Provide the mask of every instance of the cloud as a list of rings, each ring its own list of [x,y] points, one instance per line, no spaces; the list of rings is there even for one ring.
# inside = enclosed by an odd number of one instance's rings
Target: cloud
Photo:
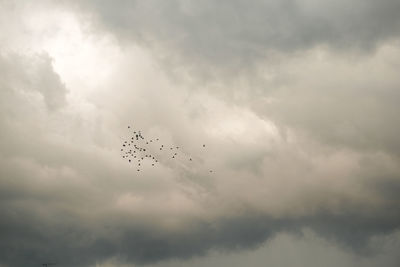
[[[276,52],[290,53],[306,50],[321,45],[340,50],[370,50],[385,41],[399,36],[399,20],[397,14],[400,8],[398,1],[386,0],[378,4],[374,1],[352,1],[351,4],[345,1],[327,1],[323,3],[308,0],[262,1],[221,1],[217,3],[213,1],[170,1],[166,3],[162,1],[121,1],[117,6],[106,1],[94,1],[83,4],[84,10],[93,15],[103,28],[111,32],[124,42],[133,41],[154,48],[161,59],[165,58],[176,66],[184,64],[187,69],[205,70],[201,68],[224,69],[232,69],[236,72],[247,71],[249,67],[258,63]]]
[[[12,34],[0,43],[0,130],[0,263],[9,266],[27,266],[53,260],[64,266],[94,266],[98,264],[163,264],[172,259],[191,262],[194,257],[207,258],[209,251],[227,251],[239,254],[248,249],[255,249],[286,234],[303,238],[306,229],[344,253],[359,257],[375,255],[378,250],[375,241],[383,236],[395,236],[400,223],[398,188],[400,175],[397,113],[399,50],[397,40],[397,3],[388,1],[381,3],[354,1],[350,10],[343,2],[315,3],[311,1],[217,2],[121,2],[117,5],[99,1],[56,4],[44,1],[31,7],[21,3],[7,6],[8,26],[2,21],[1,28],[12,27],[26,34]],[[158,168],[144,168],[140,175],[119,156],[119,145],[128,135],[126,125],[140,128],[146,136],[157,136],[166,143],[180,145],[184,156],[192,155],[195,160],[193,164],[162,157]]]
[[[321,50],[316,50],[287,62],[280,67],[281,71],[267,83],[266,87],[272,89],[264,94],[258,94],[253,107],[257,112],[282,124],[305,132],[323,143],[343,147],[351,147],[357,150],[368,150],[383,151],[399,155],[399,145],[395,137],[399,134],[396,112],[397,106],[394,100],[398,94],[397,85],[400,81],[395,73],[399,55],[398,42],[394,42],[381,47],[374,53],[365,57],[343,57]],[[282,81],[277,84],[275,80]]]

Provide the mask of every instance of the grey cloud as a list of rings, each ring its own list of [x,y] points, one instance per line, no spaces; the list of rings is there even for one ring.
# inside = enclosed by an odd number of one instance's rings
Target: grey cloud
[[[400,6],[397,0],[373,1],[326,1],[322,2],[302,0],[298,1],[287,0],[283,1],[167,1],[121,1],[116,5],[107,1],[93,1],[86,3],[87,11],[97,17],[104,27],[123,41],[127,41],[127,37],[138,43],[159,49],[160,58],[177,57],[177,64],[185,64],[188,69],[201,67],[204,63],[208,67],[234,68],[238,72],[264,59],[266,55],[274,51],[291,52],[306,50],[318,45],[327,45],[333,48],[347,50],[370,49],[387,39],[399,37],[400,21],[397,16]]]
[[[376,251],[368,251],[368,242],[371,237],[396,231],[400,224],[400,216],[397,210],[400,200],[397,195],[392,193],[388,196],[388,188],[398,184],[396,168],[384,166],[388,159],[370,158],[375,164],[364,163],[369,167],[352,175],[358,175],[357,185],[364,178],[366,183],[360,190],[382,199],[373,206],[356,199],[359,187],[342,189],[338,192],[328,186],[318,184],[310,191],[297,176],[310,176],[320,180],[319,174],[313,174],[312,160],[299,158],[289,147],[253,148],[241,147],[258,166],[259,171],[255,177],[225,171],[221,168],[214,180],[209,179],[204,187],[200,175],[181,179],[191,179],[190,189],[198,184],[206,193],[207,201],[194,197],[209,210],[220,207],[212,207],[208,198],[217,200],[213,204],[226,201],[226,195],[220,198],[222,188],[217,188],[217,181],[227,188],[225,194],[232,195],[227,201],[235,204],[222,207],[221,215],[211,219],[200,215],[186,215],[184,211],[170,214],[168,205],[159,195],[168,195],[171,189],[181,193],[180,188],[188,185],[175,177],[175,173],[170,176],[150,174],[134,180],[129,169],[105,147],[99,146],[93,138],[85,139],[78,136],[89,129],[85,120],[83,128],[77,127],[71,115],[49,113],[41,98],[27,98],[17,90],[22,86],[25,92],[37,92],[36,84],[24,71],[36,73],[44,62],[26,57],[11,56],[1,61],[6,70],[16,69],[21,72],[10,71],[2,86],[1,139],[0,178],[0,210],[3,215],[0,220],[0,258],[2,263],[11,266],[24,266],[54,260],[62,266],[92,266],[112,258],[127,264],[148,264],[176,258],[186,259],[207,254],[210,249],[237,251],[256,247],[283,231],[297,233],[304,227],[309,227],[325,238],[367,255]],[[290,212],[272,216],[243,200],[241,193],[250,193],[261,186],[268,188],[268,184],[243,185],[239,192],[231,191],[228,186],[239,180],[252,178],[254,182],[264,180],[263,176],[285,185],[276,192],[279,196],[295,186],[294,194],[300,193],[296,201],[306,212],[294,216]],[[118,209],[115,204],[117,198],[127,193],[146,198],[136,213]],[[215,157],[225,157],[237,163],[237,155],[227,148],[232,143],[220,141]],[[135,113],[139,110],[129,101],[123,103],[116,101],[121,112]],[[75,132],[56,142],[52,136],[56,133],[73,127]],[[172,218],[180,223],[180,227],[169,229],[162,224]],[[152,201],[162,208],[145,213],[147,203]],[[21,68],[17,65],[24,61],[32,62],[31,69]],[[60,125],[50,119],[54,114],[63,124],[61,131]],[[104,136],[107,130],[95,131],[92,136]],[[270,163],[267,171],[262,167],[265,156]],[[123,95],[137,94],[126,86]],[[328,178],[345,181],[346,177],[336,177],[327,173]],[[147,100],[154,92],[147,92],[140,95]],[[198,131],[187,126],[182,131],[189,133]],[[236,170],[248,169],[243,162]],[[312,197],[310,202],[304,201],[304,195]],[[261,198],[257,202],[263,206],[265,199]],[[183,118],[180,124],[191,125]],[[300,154],[309,152],[303,146]],[[167,110],[169,105],[165,104],[161,111]],[[155,115],[161,113],[156,109],[152,109]],[[251,155],[251,149],[257,151],[256,155]],[[184,141],[183,137],[177,136],[178,140]],[[261,152],[269,148],[268,154]],[[106,129],[110,122],[104,122]],[[110,111],[113,104],[108,102]],[[171,100],[170,105],[177,105]]]
[[[11,54],[0,55],[0,67],[4,77],[2,83],[3,91],[7,90],[9,92],[21,92],[26,91],[30,93],[39,93],[43,98],[45,104],[49,111],[54,111],[61,108],[66,105],[66,99],[67,89],[60,79],[59,75],[54,72],[52,65],[52,59],[45,53],[35,55],[27,59],[23,56],[11,53]]]
[[[379,150],[398,155],[400,150],[398,138],[400,131],[397,113],[398,79],[391,73],[399,67],[388,61],[386,67],[381,70],[375,65],[387,55],[379,55],[381,47],[388,42],[397,48],[400,25],[400,21],[397,15],[400,9],[399,1],[386,0],[382,2],[370,1],[323,1],[220,1],[216,2],[174,1],[165,2],[153,1],[124,1],[116,5],[101,1],[91,1],[82,6],[97,19],[100,25],[123,42],[132,43],[153,48],[152,52],[163,64],[163,70],[175,78],[187,76],[200,82],[200,86],[189,81],[188,86],[203,89],[227,102],[233,102],[250,107],[261,116],[273,121],[281,126],[303,131],[322,142],[341,147],[349,146],[357,150]],[[316,59],[306,57],[317,47],[327,47],[334,51],[326,60],[333,63],[336,57],[341,58],[348,63],[328,66],[325,73],[313,67],[296,78],[297,69],[307,68],[307,61]],[[289,65],[293,58],[304,58],[303,65]],[[275,98],[279,101],[267,104],[259,99]],[[347,69],[347,75],[343,75],[342,67]],[[378,62],[368,62],[372,58]],[[316,75],[321,75],[321,79],[316,79]],[[265,76],[273,76],[272,81]],[[245,97],[234,97],[241,94]],[[348,67],[354,65],[354,70]]]
[[[399,58],[399,52],[397,43],[393,43],[393,51],[391,46],[380,48],[378,52],[365,58],[352,58],[351,56],[336,60],[336,54],[324,56],[322,60],[311,56],[305,56],[298,62],[289,67],[292,76],[265,94],[265,96],[275,100],[267,103],[261,98],[254,101],[253,109],[261,116],[272,119],[284,128],[288,127],[307,134],[319,142],[341,148],[350,148],[360,151],[381,151],[398,156],[400,152],[400,144],[397,137],[400,133],[397,101],[399,94],[398,85],[400,81],[395,73],[398,68],[396,64]],[[280,75],[288,77],[284,70]],[[274,86],[268,83],[267,87]],[[350,68],[350,62],[354,63]]]
[[[324,43],[338,49],[368,49],[398,35],[397,2],[352,1],[352,10],[343,2],[316,3],[312,1],[210,2],[121,1],[118,6],[106,1],[74,2],[99,20],[101,24],[121,40],[155,48],[146,51],[156,58],[165,57],[185,62],[184,67],[234,68],[240,66],[248,70],[255,61],[264,62],[263,56],[270,50],[280,51],[287,64],[272,62],[269,66],[275,76],[270,80],[252,76],[248,77],[260,91],[254,92],[250,80],[233,88],[217,78],[217,85],[208,91],[191,89],[191,84],[165,77],[165,69],[155,71],[145,59],[139,58],[139,66],[132,64],[136,59],[127,46],[121,53],[126,62],[116,66],[110,81],[73,104],[66,101],[66,87],[52,67],[52,57],[46,53],[33,55],[6,53],[0,55],[0,130],[0,263],[10,267],[37,265],[45,261],[56,261],[61,266],[94,266],[110,259],[122,264],[151,264],[172,259],[191,259],[197,256],[207,256],[210,250],[234,252],[256,248],[284,231],[301,237],[303,228],[308,228],[338,247],[366,257],[380,251],[369,243],[377,236],[394,233],[400,226],[399,178],[397,104],[397,52],[376,56],[367,64],[338,63],[332,58],[344,54],[336,53],[323,59],[332,64],[328,68],[307,54],[309,49]],[[119,157],[117,150],[127,122],[132,120],[146,132],[161,135],[172,142],[185,144],[187,152],[199,153],[198,142],[206,142],[209,151],[202,164],[214,163],[216,174],[209,176],[166,162],[158,170],[146,172],[137,177]],[[243,99],[220,97],[219,91],[245,91]],[[271,139],[265,123],[271,120],[278,126],[276,136]],[[359,129],[337,128],[344,121]],[[41,2],[48,13],[54,6],[48,2]],[[291,58],[292,52],[300,52],[295,61]],[[238,81],[237,76],[228,76],[234,82]]]
[[[391,235],[380,237],[370,243],[372,246],[385,247],[390,247],[387,251],[373,256],[362,258],[356,256],[346,251],[340,250],[331,243],[321,239],[308,229],[303,229],[301,238],[295,235],[291,235],[286,233],[279,234],[273,239],[252,251],[243,251],[231,254],[218,251],[213,251],[209,257],[202,257],[184,261],[180,260],[174,260],[157,264],[150,266],[159,267],[204,266],[233,266],[237,267],[247,265],[256,267],[267,266],[275,266],[279,267],[294,266],[374,266],[397,266],[400,260],[397,254],[399,246],[395,241],[399,234],[398,232]],[[113,266],[104,264],[104,266]]]
[[[62,266],[91,266],[96,262],[101,262],[108,258],[116,258],[120,262],[142,264],[177,258],[182,259],[189,259],[195,256],[201,256],[211,249],[234,251],[244,249],[255,248],[281,231],[287,231],[299,234],[302,227],[309,227],[331,240],[346,244],[348,248],[360,250],[364,253],[370,254],[367,248],[369,237],[389,233],[397,229],[399,225],[399,215],[384,214],[378,211],[368,214],[354,213],[353,209],[338,215],[319,213],[309,217],[273,219],[258,213],[241,214],[237,217],[224,219],[210,223],[199,221],[192,221],[188,229],[184,228],[177,231],[164,231],[149,221],[144,224],[138,223],[136,219],[118,215],[112,212],[108,212],[92,221],[71,216],[64,212],[60,213],[46,204],[41,209],[37,206],[29,210],[23,210],[17,207],[10,211],[10,202],[2,200],[2,214],[6,215],[1,219],[1,256],[2,262],[11,266],[28,265],[54,259]],[[42,209],[47,210],[48,217],[44,218],[37,215],[42,213]],[[21,201],[24,196],[19,195],[17,199]]]
[[[41,92],[44,98],[47,108],[51,111],[61,108],[66,105],[66,96],[67,90],[65,86],[60,79],[59,75],[54,72],[52,65],[52,59],[48,55],[44,54],[39,57],[39,61],[37,73],[35,73],[35,77],[33,77],[36,89]]]

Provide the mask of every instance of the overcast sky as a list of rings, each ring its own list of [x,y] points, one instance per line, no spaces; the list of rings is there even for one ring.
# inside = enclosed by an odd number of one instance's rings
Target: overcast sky
[[[40,266],[47,262],[55,262],[59,266],[90,267],[257,266],[293,266],[396,267],[400,265],[400,53],[400,0],[267,0],[259,1],[129,0],[45,1],[0,0],[0,267]],[[161,155],[157,166],[145,165],[140,171],[121,157],[121,143],[131,136],[127,125],[142,132],[146,138],[158,138],[167,145],[180,146],[180,156],[175,159]]]

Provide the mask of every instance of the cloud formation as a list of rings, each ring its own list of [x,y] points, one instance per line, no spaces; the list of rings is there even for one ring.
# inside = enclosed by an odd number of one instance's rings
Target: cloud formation
[[[328,1],[322,2],[306,0],[287,0],[283,1],[263,0],[250,2],[241,0],[231,1],[173,1],[166,3],[162,1],[122,1],[117,5],[104,1],[92,0],[81,6],[87,10],[93,11],[93,15],[104,28],[112,32],[124,41],[133,40],[159,49],[160,57],[175,57],[179,64],[185,63],[194,69],[205,64],[209,67],[222,66],[228,68],[233,67],[237,70],[264,59],[269,53],[280,52],[287,53],[306,50],[321,45],[336,49],[369,50],[389,39],[396,39],[399,34],[399,19],[397,15],[400,8],[398,1],[388,0],[378,3],[374,1]]]
[[[400,188],[398,97],[400,56],[398,2],[386,0],[378,3],[371,1],[330,1],[323,4],[312,1],[201,1],[122,1],[117,5],[104,1],[65,1],[58,3],[43,1],[34,4],[6,1],[0,2],[0,30],[8,33],[8,38],[0,38],[0,214],[0,263],[8,267],[37,265],[54,260],[61,266],[115,266],[151,264],[162,266],[172,259],[196,266],[195,257],[207,260],[211,251],[227,251],[239,256],[244,250],[264,248],[271,241],[272,252],[283,235],[314,240],[297,246],[314,248],[313,242],[327,242],[336,249],[360,257],[373,257],[382,251],[387,257],[387,266],[397,266],[398,260],[389,247],[391,238],[398,243]],[[168,143],[181,146],[184,153],[196,156],[197,166],[165,159],[158,168],[144,168],[140,175],[119,156],[119,148],[127,133],[127,125],[138,127],[148,136],[156,136]],[[348,259],[339,252],[337,258]],[[386,245],[378,249],[380,240]]]

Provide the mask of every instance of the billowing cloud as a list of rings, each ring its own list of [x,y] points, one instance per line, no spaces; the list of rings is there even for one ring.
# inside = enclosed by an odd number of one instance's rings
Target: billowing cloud
[[[389,0],[378,3],[370,1],[335,2],[293,1],[216,2],[206,1],[120,1],[118,5],[105,1],[65,1],[58,3],[43,1],[34,4],[6,1],[0,3],[0,29],[8,34],[8,38],[0,38],[0,211],[0,264],[11,267],[36,265],[55,261],[61,266],[117,266],[151,264],[165,267],[176,262],[185,265],[217,265],[226,251],[228,260],[221,260],[222,264],[230,265],[229,260],[254,250],[254,265],[260,264],[259,251],[276,251],[279,246],[289,250],[291,241],[303,254],[321,244],[325,253],[346,266],[365,265],[367,256],[374,258],[368,264],[397,266],[398,259],[393,251],[398,241],[400,189],[398,98],[400,51],[398,40],[398,2]],[[175,160],[160,154],[160,164],[155,168],[147,166],[140,173],[120,157],[120,144],[128,135],[127,124],[141,130],[144,134],[181,147],[182,158]],[[321,261],[309,259],[307,265],[318,266]],[[189,155],[195,159],[192,164],[182,159]],[[282,267],[285,261],[270,263]]]
[[[112,32],[125,43],[133,40],[157,49],[158,56],[178,64],[187,64],[184,67],[197,69],[218,67],[231,68],[240,72],[244,67],[244,71],[267,56],[282,51],[286,53],[306,50],[321,45],[341,50],[369,50],[389,39],[396,39],[399,34],[400,21],[397,15],[400,8],[398,1],[392,0],[377,3],[376,1],[335,1],[289,0],[280,1],[264,0],[250,2],[241,0],[233,1],[168,1],[121,1],[116,5],[107,1],[93,0],[79,6],[89,11],[104,28]]]

